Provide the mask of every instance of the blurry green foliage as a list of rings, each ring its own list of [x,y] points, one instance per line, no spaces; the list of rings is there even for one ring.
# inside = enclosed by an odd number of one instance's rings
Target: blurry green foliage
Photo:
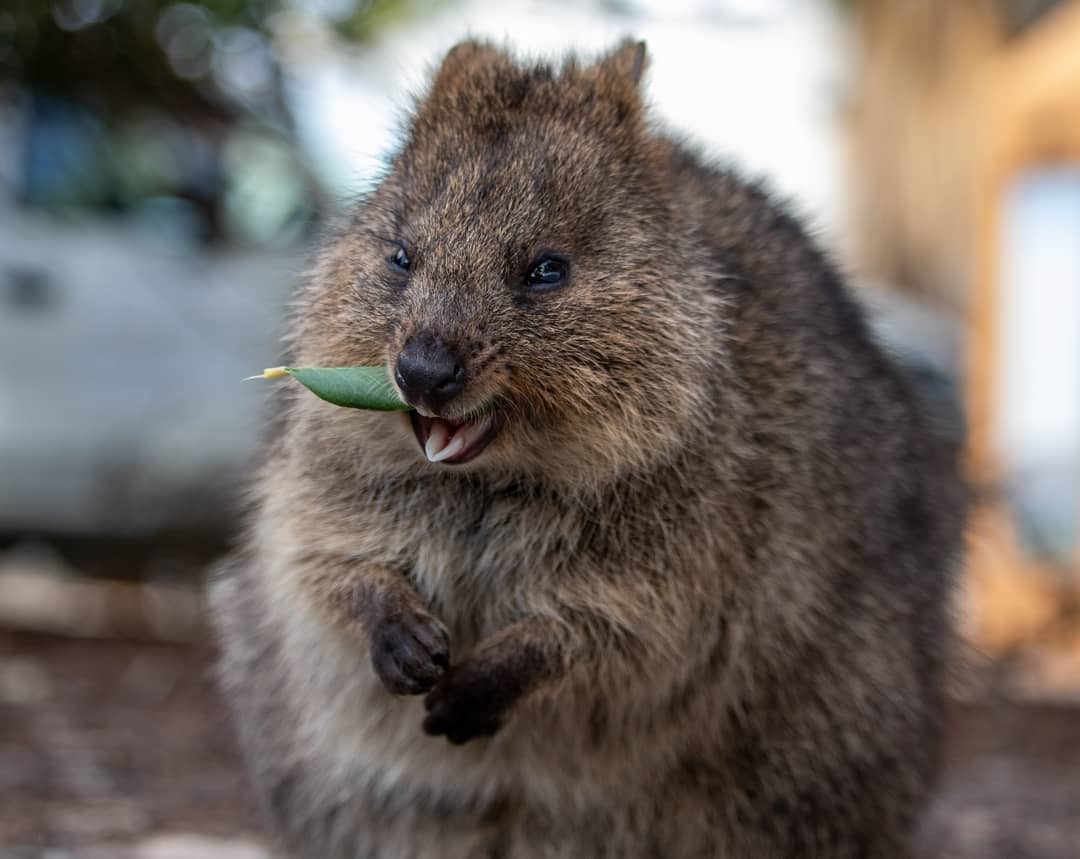
[[[344,37],[356,42],[367,42],[372,40],[378,32],[415,14],[417,10],[417,5],[395,0],[369,0],[355,5],[353,11],[335,22],[335,29]],[[426,8],[434,6],[435,2],[428,2]]]
[[[282,12],[313,17],[349,41],[370,41],[381,29],[431,8],[437,0],[312,0],[203,0],[199,3],[170,0],[6,0],[0,7],[0,79],[91,106],[99,113],[121,113],[137,105],[149,103],[173,113],[222,115],[236,109],[213,75],[221,54],[238,41],[267,46],[267,60],[277,71],[277,58],[272,48],[276,24]]]
[[[202,239],[237,238],[262,244],[279,242],[297,234],[296,224],[318,208],[323,195],[299,152],[283,84],[285,73],[277,47],[309,25],[336,34],[347,43],[371,41],[382,29],[431,9],[439,0],[104,0],[0,0],[0,99],[14,91],[26,117],[19,194],[24,202],[53,209],[75,207],[151,213],[155,219],[173,217],[191,225]]]

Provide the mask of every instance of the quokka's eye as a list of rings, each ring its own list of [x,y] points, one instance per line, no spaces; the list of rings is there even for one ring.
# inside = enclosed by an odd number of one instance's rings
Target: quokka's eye
[[[409,271],[411,265],[411,261],[403,245],[399,245],[390,257],[388,261],[391,267],[399,271],[405,272]]]
[[[525,285],[530,288],[540,290],[555,288],[564,284],[569,276],[569,263],[565,258],[552,254],[545,254],[533,263],[526,276]]]

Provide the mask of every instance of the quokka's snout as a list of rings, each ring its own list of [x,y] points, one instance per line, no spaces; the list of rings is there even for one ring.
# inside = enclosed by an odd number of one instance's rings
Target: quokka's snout
[[[465,388],[468,375],[465,359],[457,348],[430,330],[423,330],[407,338],[397,358],[394,377],[407,402],[414,407],[423,407],[434,413],[439,413],[451,401],[460,395]]]

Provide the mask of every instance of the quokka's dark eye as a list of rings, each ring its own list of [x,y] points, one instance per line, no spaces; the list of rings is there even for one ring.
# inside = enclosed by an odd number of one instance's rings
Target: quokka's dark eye
[[[411,261],[403,245],[399,245],[390,257],[388,261],[391,267],[399,271],[405,272],[409,271],[411,265]]]
[[[530,288],[541,290],[554,288],[563,285],[567,280],[569,273],[569,262],[560,256],[549,254],[545,254],[536,261],[529,270],[525,279],[525,285]]]

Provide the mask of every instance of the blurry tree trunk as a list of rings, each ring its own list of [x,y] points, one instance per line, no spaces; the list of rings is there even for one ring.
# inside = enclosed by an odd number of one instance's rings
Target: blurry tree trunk
[[[1080,614],[1080,550],[1071,560],[1072,573],[1023,553],[1005,500],[998,495],[1003,473],[998,426],[1003,403],[999,381],[1004,360],[999,324],[1003,310],[1002,240],[1004,199],[1009,182],[1027,170],[1055,164],[1080,165],[1080,0],[1054,4],[1054,8],[1007,45],[986,68],[986,112],[979,129],[978,159],[970,159],[976,182],[970,300],[967,374],[969,433],[969,473],[982,498],[972,521],[969,590],[976,604],[972,637],[990,652],[1004,652],[1024,644],[1067,649],[1067,664],[1080,665],[1078,618]]]
[[[866,0],[856,5],[857,62],[849,127],[854,248],[858,263],[864,274],[958,310],[963,305],[972,249],[975,169],[983,116],[981,82],[986,65],[1002,44],[1004,30],[993,0]]]

